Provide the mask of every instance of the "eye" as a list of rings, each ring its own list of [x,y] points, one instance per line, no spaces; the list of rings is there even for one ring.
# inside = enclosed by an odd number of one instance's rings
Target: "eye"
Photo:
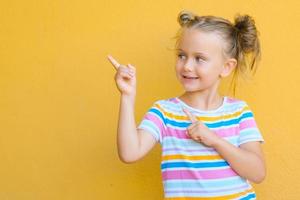
[[[206,60],[201,57],[197,57],[199,56],[195,57],[196,62],[201,62]]]
[[[180,53],[177,55],[179,59],[185,59],[185,55],[181,53]]]

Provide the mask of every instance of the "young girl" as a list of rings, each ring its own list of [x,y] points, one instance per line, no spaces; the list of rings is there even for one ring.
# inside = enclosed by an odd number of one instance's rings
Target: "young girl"
[[[136,83],[135,68],[129,64],[125,66],[120,64],[110,56],[108,58],[117,70],[115,80],[121,96],[117,141],[119,157],[124,163],[132,163],[144,157],[158,141],[162,146],[161,167],[165,200],[209,199],[213,200],[220,199],[257,199],[250,182],[261,183],[265,177],[265,165],[260,143],[265,142],[257,126],[252,112],[246,102],[232,97],[219,95],[218,89],[221,79],[228,76],[233,72],[236,75],[240,73],[245,74],[247,69],[254,70],[260,55],[260,47],[254,20],[248,15],[236,16],[234,24],[223,18],[212,16],[197,16],[189,12],[183,11],[178,15],[178,21],[181,26],[176,43],[177,56],[176,69],[176,75],[184,90],[183,94],[172,98],[156,101],[146,114],[140,124],[136,128],[134,113],[134,108],[136,92]]]

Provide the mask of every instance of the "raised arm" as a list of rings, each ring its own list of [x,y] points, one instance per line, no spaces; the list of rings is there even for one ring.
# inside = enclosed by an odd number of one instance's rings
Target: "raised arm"
[[[119,64],[112,56],[108,56],[109,60],[116,69],[115,80],[117,87],[121,94],[119,113],[118,127],[117,132],[117,141],[118,153],[120,160],[126,163],[131,163],[136,161],[142,158],[153,148],[156,143],[154,137],[147,133],[143,130],[137,130],[136,126],[134,113],[136,90],[136,68],[129,64],[127,66]]]

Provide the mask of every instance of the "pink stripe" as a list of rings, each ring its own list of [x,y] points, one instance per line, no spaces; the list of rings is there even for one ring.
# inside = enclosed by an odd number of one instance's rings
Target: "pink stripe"
[[[209,152],[210,154],[213,153],[217,154],[218,153],[214,150],[216,149],[211,149],[207,148],[203,149],[189,149],[173,148],[163,148],[163,152],[165,153],[170,151],[174,151],[189,152],[200,152],[198,153],[205,152]]]
[[[200,179],[217,179],[231,177],[237,176],[237,174],[230,168],[227,169],[215,170],[200,171],[192,170],[194,171],[188,170],[181,170],[163,171],[162,174],[163,180],[180,179],[191,179],[195,180]]]
[[[244,121],[240,123],[240,130],[242,130],[248,128],[255,128],[257,126],[255,120],[252,118],[245,120]]]
[[[147,113],[144,118],[145,119],[149,120],[155,124],[161,131],[162,133],[164,132],[164,128],[163,123],[160,119],[160,118],[156,116],[157,115],[151,113]]]
[[[177,104],[179,103],[177,99],[176,98],[172,98],[170,99],[169,100],[169,101]]]
[[[241,101],[239,100],[234,98],[228,97],[227,100],[228,103],[233,103]]]
[[[204,189],[200,190],[202,189],[192,190],[166,190],[166,193],[172,194],[173,193],[183,193],[181,192],[188,193],[207,193],[224,192],[235,191],[243,189],[249,189],[249,185],[247,184],[246,184],[236,187],[222,189],[210,190],[209,191]]]
[[[237,126],[233,127],[231,127],[219,129],[212,130],[220,137],[228,137],[235,136],[239,134],[239,127]],[[185,139],[189,139],[190,137],[187,136],[187,132],[188,131],[184,130],[175,129],[171,127],[167,127],[166,135],[164,136],[171,136],[173,137]]]

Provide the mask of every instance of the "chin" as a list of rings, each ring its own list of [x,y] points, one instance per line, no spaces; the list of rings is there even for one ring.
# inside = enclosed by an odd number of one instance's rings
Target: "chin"
[[[182,85],[182,89],[183,88],[185,92],[192,92],[190,93],[195,92],[202,92],[206,90],[210,90],[209,87],[199,86],[198,84],[198,87],[189,85]]]
[[[197,92],[202,90],[200,88],[188,87],[183,86],[184,91],[187,92]]]

